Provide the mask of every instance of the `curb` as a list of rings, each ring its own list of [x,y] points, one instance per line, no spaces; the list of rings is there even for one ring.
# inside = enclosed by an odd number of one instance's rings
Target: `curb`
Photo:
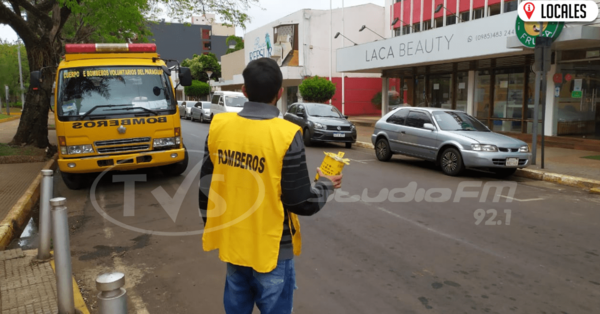
[[[578,177],[554,173],[549,173],[544,171],[529,169],[519,169],[515,174],[515,176],[523,177],[535,180],[539,180],[563,185],[589,190],[589,193],[600,194],[600,181],[598,180],[589,179]]]
[[[38,202],[40,195],[40,186],[42,178],[41,171],[27,189],[22,196],[3,219],[0,223],[0,251],[6,248],[14,238],[16,230],[20,230],[27,224],[33,206]],[[43,169],[50,169],[55,170],[57,166],[57,153],[46,164]]]
[[[72,277],[74,303],[75,309],[78,314],[90,314],[90,313],[84,300],[79,287],[73,275]],[[52,268],[55,273],[56,273],[56,271],[55,262],[53,258],[50,262]],[[52,254],[53,256],[53,251]]]
[[[515,174],[515,176],[554,183],[588,190],[593,194],[600,194],[600,181],[596,180],[566,175],[554,173],[550,173],[543,171],[523,168],[525,169],[519,169]],[[370,143],[356,141],[355,146],[365,148],[373,149],[375,147]]]
[[[1,118],[0,123],[3,123],[15,120],[20,119],[21,116],[20,115],[18,116],[12,117],[4,119],[2,119]]]
[[[374,148],[373,144],[365,142],[361,142],[357,141],[354,145],[358,147],[371,149],[375,149]]]

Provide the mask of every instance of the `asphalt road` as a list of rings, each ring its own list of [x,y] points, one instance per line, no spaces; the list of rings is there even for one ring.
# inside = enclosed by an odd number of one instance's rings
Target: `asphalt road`
[[[543,182],[518,179],[512,195],[509,188],[500,191],[484,187],[502,182],[475,171],[458,178],[445,176],[430,163],[399,157],[385,164],[376,160],[373,151],[359,148],[348,149],[333,144],[307,148],[308,167],[313,172],[323,159],[323,151],[344,151],[352,164],[345,169],[342,190],[315,216],[301,218],[303,238],[303,254],[296,258],[297,290],[295,294],[294,313],[599,313],[600,303],[600,198],[575,189]],[[163,177],[159,171],[149,170],[105,175],[93,190],[69,191],[57,175],[55,194],[67,197],[70,214],[72,256],[74,273],[93,312],[97,312],[94,278],[101,273],[113,270],[125,272],[131,313],[224,313],[222,303],[226,267],[214,252],[203,252],[200,232],[203,227],[197,205],[198,177],[202,150],[209,125],[182,121],[184,143],[190,151],[190,163],[185,174],[178,177]],[[114,175],[136,175],[135,189],[127,189]],[[483,201],[480,196],[487,190],[489,195]],[[481,223],[477,225],[475,214],[480,214]],[[101,212],[113,219],[104,219]]]

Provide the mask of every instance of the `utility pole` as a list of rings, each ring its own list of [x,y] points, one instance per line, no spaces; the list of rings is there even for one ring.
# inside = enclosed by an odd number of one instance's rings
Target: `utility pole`
[[[544,167],[545,123],[545,102],[543,105],[541,114],[539,113],[540,101],[540,89],[545,92],[547,84],[547,73],[550,69],[551,65],[551,52],[552,37],[536,37],[534,56],[535,58],[533,68],[536,74],[534,105],[534,120],[532,144],[532,164],[536,166],[537,158],[537,141],[539,117],[541,116],[542,121],[541,136],[542,147],[541,148],[541,166],[542,170]]]
[[[21,97],[22,111],[24,108],[25,100],[24,96],[24,92],[23,80],[21,63],[21,59],[20,48],[21,42],[20,40],[16,43],[18,44],[17,49],[18,47],[18,61],[19,67],[20,83],[21,93]]]
[[[345,115],[345,73],[343,72],[341,73],[342,77],[342,114]],[[344,0],[342,0],[342,31],[345,35],[345,21],[344,4]],[[345,37],[343,37],[342,40],[343,46],[341,47],[345,47]]]
[[[333,28],[332,8],[332,0],[330,0],[330,32],[329,36],[330,40],[329,45],[329,81],[332,82],[332,48],[333,36],[332,31],[333,33],[332,26]],[[329,102],[330,106],[332,103],[332,99],[330,99]]]
[[[6,84],[5,86],[6,102],[6,107],[7,115],[10,115],[9,102],[9,88]]]

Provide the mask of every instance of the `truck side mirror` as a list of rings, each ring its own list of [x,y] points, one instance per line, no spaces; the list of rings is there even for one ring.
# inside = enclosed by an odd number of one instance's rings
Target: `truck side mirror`
[[[41,72],[39,71],[32,71],[30,74],[30,85],[34,91],[39,89],[41,86]]]
[[[186,67],[180,67],[179,70],[179,80],[181,85],[184,86],[191,86],[192,84],[192,78],[190,68]]]

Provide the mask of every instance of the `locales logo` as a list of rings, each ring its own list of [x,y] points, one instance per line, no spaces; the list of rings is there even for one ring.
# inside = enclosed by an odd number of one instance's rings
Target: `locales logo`
[[[597,19],[598,13],[598,5],[596,2],[588,0],[581,1],[577,0],[569,0],[567,1],[561,0],[559,1],[530,1],[524,2],[519,5],[518,14],[523,21],[530,22],[591,22]]]

